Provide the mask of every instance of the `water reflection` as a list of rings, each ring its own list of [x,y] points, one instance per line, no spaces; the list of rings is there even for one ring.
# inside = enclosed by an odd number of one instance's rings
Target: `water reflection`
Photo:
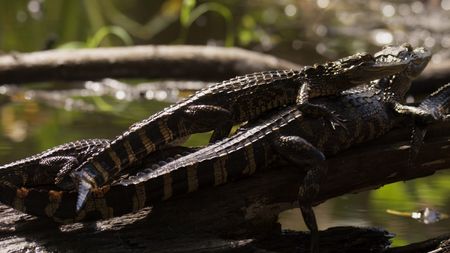
[[[392,215],[387,210],[395,210],[398,212],[411,214],[411,211],[419,209],[426,210],[429,206],[440,212],[448,213],[450,210],[450,187],[448,183],[450,180],[450,171],[442,172],[430,177],[387,185],[378,190],[347,195],[329,200],[315,208],[320,229],[325,229],[329,227],[349,225],[358,226],[369,226],[382,227],[397,235],[393,240],[394,245],[398,246],[420,241],[444,234],[449,232],[450,223],[449,219],[442,219],[433,223],[419,222],[411,218],[407,218],[402,215]],[[292,209],[281,214],[279,219],[285,229],[308,230],[302,221],[299,209]],[[446,218],[446,213],[440,217]],[[433,211],[428,213],[432,215]]]
[[[328,7],[330,3],[330,0],[317,0],[317,5],[319,8],[323,8],[323,9]]]
[[[385,211],[388,213],[394,215],[406,217],[414,219],[425,224],[429,224],[438,222],[442,220],[443,219],[447,219],[448,215],[437,210],[426,207],[426,208],[419,210],[411,212],[404,212],[388,209]]]
[[[361,40],[365,38],[370,38],[372,44],[379,45],[408,42],[414,46],[423,45],[432,48],[436,52],[448,55],[447,46],[442,46],[447,44],[446,39],[449,34],[450,28],[450,23],[448,5],[449,0],[437,1],[429,1],[425,2],[419,1],[402,1],[398,2],[378,1],[370,1],[370,5],[364,1],[337,1],[330,4],[329,1],[318,0],[316,5],[320,8],[326,8],[327,14],[312,20],[312,25],[318,24],[326,26],[327,30],[332,30],[336,37],[331,37],[326,40],[326,46],[315,49],[320,54],[328,56],[331,51],[337,50],[336,46],[342,46],[337,40],[342,40],[342,36],[347,36],[357,40]],[[338,22],[332,21],[333,16],[337,17]],[[328,48],[325,52],[322,48]],[[354,9],[358,6],[358,10]]]

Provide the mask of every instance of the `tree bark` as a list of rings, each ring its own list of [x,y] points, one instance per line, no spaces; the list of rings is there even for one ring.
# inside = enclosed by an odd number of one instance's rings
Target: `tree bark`
[[[30,216],[18,213],[9,208],[2,206],[0,210],[2,221],[0,232],[0,248],[20,253],[24,249],[54,251],[79,251],[130,252],[144,250],[154,252],[230,252],[259,249],[265,238],[270,238],[279,231],[277,216],[280,211],[294,207],[299,183],[304,174],[300,170],[278,165],[273,168],[239,181],[189,194],[164,203],[151,209],[147,208],[139,212],[104,221],[92,223],[65,225],[60,227],[45,219],[37,219]],[[409,131],[407,127],[394,130],[381,139],[349,150],[329,159],[329,173],[326,181],[322,184],[320,193],[315,203],[320,203],[330,198],[349,193],[354,193],[376,188],[388,183],[431,175],[438,170],[450,168],[450,123],[439,123],[431,126],[425,143],[419,155],[416,166],[411,168],[406,158],[408,153]],[[286,245],[275,251],[288,252],[298,246]]]
[[[300,68],[299,65],[267,55],[237,48],[225,48],[206,46],[162,46],[145,46],[66,50],[53,50],[23,54],[17,53],[0,56],[0,83],[20,83],[59,80],[69,81],[80,80],[93,80],[107,77],[114,78],[164,78],[190,80],[223,80],[238,75],[267,70]]]

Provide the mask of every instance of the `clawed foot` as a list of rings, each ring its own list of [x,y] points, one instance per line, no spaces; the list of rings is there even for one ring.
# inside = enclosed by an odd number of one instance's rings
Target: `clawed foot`
[[[306,103],[308,104],[302,104],[298,106],[300,111],[309,116],[319,118],[317,117],[322,117],[329,123],[333,130],[335,130],[339,127],[342,127],[346,132],[347,130],[347,126],[346,128],[345,123],[347,120],[343,118],[338,114],[334,111],[332,111],[325,107],[321,105],[312,104]]]
[[[441,112],[437,110],[433,110],[431,113],[431,117],[432,116],[434,120],[439,121],[450,121],[450,114],[444,114]]]
[[[446,115],[442,114],[439,110],[435,109],[437,110],[432,110],[424,116],[424,119],[428,122],[444,121],[447,116],[448,118],[448,115]]]
[[[345,122],[347,122],[347,120],[341,117],[333,111],[331,111],[328,116],[327,114],[325,117],[328,121],[333,129],[334,130],[335,130],[339,127],[341,127],[346,131],[348,132],[348,130],[346,126],[345,127]]]

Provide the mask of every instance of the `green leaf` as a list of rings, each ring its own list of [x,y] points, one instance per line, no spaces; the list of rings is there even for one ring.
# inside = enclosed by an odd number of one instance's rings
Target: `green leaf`
[[[180,22],[182,26],[182,27],[187,28],[190,26],[190,18],[192,9],[195,7],[196,3],[196,1],[194,0],[183,0],[183,1],[180,13]]]
[[[120,39],[121,39],[124,44],[128,46],[133,45],[133,41],[131,37],[123,28],[116,26],[106,26],[108,27],[103,27],[98,30],[86,43],[86,47],[91,48],[98,47],[102,41],[103,40],[109,35],[114,35]]]
[[[198,6],[192,10],[193,6],[189,5],[188,7],[182,7],[180,18],[180,22],[183,28],[179,39],[182,44],[187,36],[187,30],[192,24],[196,19],[207,12],[215,12],[220,15],[225,19],[226,23],[227,30],[225,36],[225,46],[230,47],[234,46],[233,18],[231,11],[225,6],[221,4],[213,2],[207,2],[209,3],[204,3]],[[194,1],[192,0],[186,0],[183,2]]]
[[[77,41],[71,41],[66,43],[65,43],[58,46],[57,48],[60,49],[75,49],[84,48],[86,47],[86,43],[85,42]]]

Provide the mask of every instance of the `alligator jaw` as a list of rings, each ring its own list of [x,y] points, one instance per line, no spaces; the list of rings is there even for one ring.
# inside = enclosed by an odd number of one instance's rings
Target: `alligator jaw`
[[[349,81],[354,84],[359,84],[364,83],[367,79],[367,74],[370,73],[370,76],[375,76],[375,73],[379,77],[374,79],[379,79],[385,76],[394,75],[392,74],[403,72],[408,66],[409,65],[404,62],[397,62],[389,63],[381,62],[383,63],[377,62],[376,62],[371,65],[355,73],[353,73],[351,78],[349,78]]]

